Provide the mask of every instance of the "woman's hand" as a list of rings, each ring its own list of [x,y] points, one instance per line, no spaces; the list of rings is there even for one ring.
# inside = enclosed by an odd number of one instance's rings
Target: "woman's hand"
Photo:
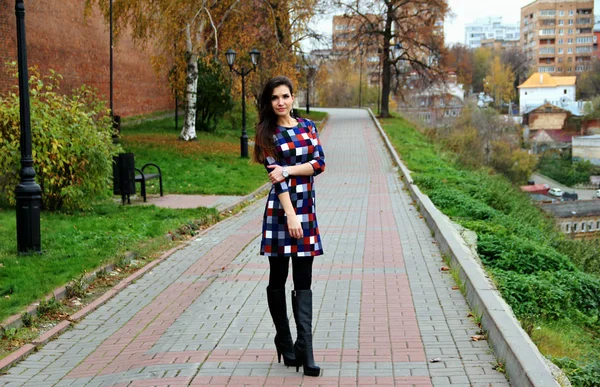
[[[287,216],[287,224],[289,233],[291,237],[298,239],[303,237],[303,233],[301,225],[301,223],[296,215],[291,215],[293,216]]]
[[[266,167],[272,169],[272,170],[269,174],[269,178],[272,183],[276,183],[286,180],[283,176],[283,167],[282,167],[278,165],[269,165]]]

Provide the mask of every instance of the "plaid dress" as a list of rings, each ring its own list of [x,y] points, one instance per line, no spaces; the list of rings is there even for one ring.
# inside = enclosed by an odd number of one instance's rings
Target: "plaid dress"
[[[278,126],[273,137],[276,145],[275,150],[279,157],[278,165],[285,166],[297,165],[310,162],[314,170],[314,175],[308,176],[290,176],[284,181],[273,184],[268,196],[264,214],[260,255],[272,256],[305,257],[322,255],[323,252],[316,215],[314,183],[314,177],[325,170],[325,159],[314,122],[306,119],[298,118],[298,125],[293,128],[289,128]],[[277,195],[288,191],[292,204],[301,223],[304,238],[295,239],[290,236],[287,227],[287,218],[283,207]],[[277,164],[274,158],[268,157],[264,165]]]

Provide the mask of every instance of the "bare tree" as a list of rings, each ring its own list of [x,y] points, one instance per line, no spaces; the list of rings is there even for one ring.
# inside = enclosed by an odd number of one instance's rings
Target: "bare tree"
[[[355,50],[374,41],[379,42],[382,64],[381,117],[389,117],[389,98],[392,87],[392,69],[397,79],[401,80],[405,68],[409,68],[418,75],[420,83],[439,77],[442,73],[438,64],[443,46],[443,34],[442,30],[443,20],[449,11],[447,0],[379,0],[363,3],[359,1],[341,0],[333,0],[333,4],[343,10],[345,16],[358,21],[359,27],[356,33],[356,41]]]

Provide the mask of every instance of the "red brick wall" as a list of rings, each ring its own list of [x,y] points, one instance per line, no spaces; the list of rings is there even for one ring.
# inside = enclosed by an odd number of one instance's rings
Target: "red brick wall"
[[[25,18],[28,60],[28,66],[38,66],[44,74],[48,69],[52,69],[63,75],[62,90],[66,92],[83,84],[95,87],[108,104],[109,96],[109,36],[108,27],[99,10],[95,9],[89,17],[84,20],[84,0],[43,0],[29,1],[25,0]],[[149,54],[135,47],[129,36],[124,36],[114,43],[114,78],[113,98],[115,115],[128,116],[173,109],[174,103],[165,77],[159,78],[151,67]],[[0,0],[0,65],[4,68],[4,62],[17,60],[15,4],[14,0]],[[4,71],[0,71],[0,94],[4,94],[16,81]]]

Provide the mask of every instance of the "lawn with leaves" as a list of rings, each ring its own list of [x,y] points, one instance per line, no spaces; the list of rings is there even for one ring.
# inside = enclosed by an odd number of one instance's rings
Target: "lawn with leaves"
[[[148,242],[154,239],[159,239],[158,248],[165,249],[170,245],[164,236],[170,231],[175,231],[184,225],[195,220],[202,224],[213,224],[218,218],[217,210],[204,208],[181,210],[160,208],[153,206],[122,206],[113,202],[107,202],[93,206],[92,211],[69,214],[43,212],[41,218],[41,231],[43,254],[16,255],[16,220],[15,210],[0,210],[0,320],[20,312],[28,305],[79,276],[84,272],[89,272],[105,263],[114,262],[127,251],[141,251]]]

